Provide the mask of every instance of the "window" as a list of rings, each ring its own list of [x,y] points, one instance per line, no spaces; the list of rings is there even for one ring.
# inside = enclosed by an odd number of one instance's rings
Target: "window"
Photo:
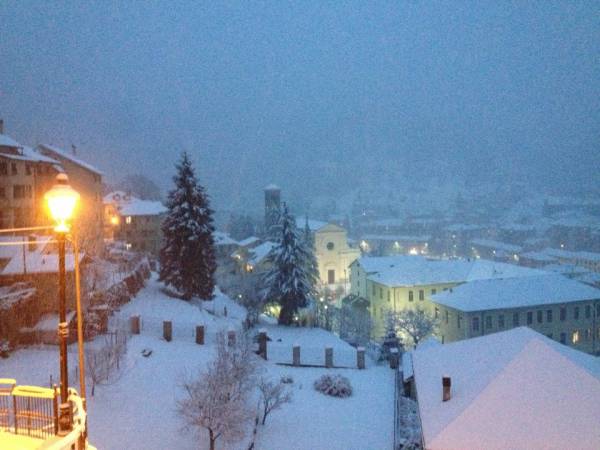
[[[527,324],[529,325],[533,323],[533,313],[531,312],[527,312]]]
[[[564,333],[560,333],[560,343],[562,344],[566,344],[566,333],[562,332]]]
[[[486,328],[488,329],[492,328],[492,318],[491,316],[487,316],[486,319]]]
[[[330,284],[334,284],[335,282],[335,270],[331,269],[327,272],[328,279],[328,283]]]
[[[6,162],[0,162],[0,175],[8,175],[8,167]]]
[[[572,334],[572,336],[571,340],[573,344],[577,344],[578,343],[580,339],[580,335],[579,330],[574,330]]]
[[[334,243],[332,242],[328,242],[326,246],[327,250],[332,251],[334,248]]]
[[[462,316],[458,315],[457,316],[457,328],[459,329],[461,328]]]
[[[519,325],[519,314],[520,313],[517,312],[513,313],[513,325],[514,327],[518,327]]]
[[[447,309],[445,312],[445,321],[447,325],[449,321],[449,313]]]
[[[543,312],[542,310],[538,310],[537,313],[537,323],[542,323],[543,321]]]
[[[560,310],[560,321],[565,321],[566,319],[566,307],[561,307]]]
[[[585,337],[586,341],[588,341],[592,339],[592,330],[593,329],[590,328],[586,329]]]
[[[586,305],[585,308],[585,316],[588,320],[591,316],[591,305]]]
[[[376,294],[376,287],[373,283],[372,288],[372,296],[375,296]]]
[[[419,290],[419,300],[422,301],[424,300],[424,290]]]
[[[478,317],[474,317],[472,320],[472,327],[473,331],[479,331],[479,319]]]
[[[547,336],[549,339],[553,339],[553,333],[549,333],[548,335],[547,333]]]
[[[505,326],[505,321],[503,313],[498,316],[498,328],[503,329]]]
[[[0,198],[6,198],[6,192],[5,187],[0,187]]]
[[[28,163],[27,165],[26,163],[25,168],[26,175],[31,175],[32,173],[31,167]]]
[[[438,319],[439,317],[439,309],[436,307],[434,311],[434,315],[435,319]]]
[[[389,289],[387,292],[387,301],[390,302],[391,302],[391,292]]]
[[[411,291],[413,290],[409,291],[409,295],[408,298],[409,302],[412,302],[414,300],[413,291]]]
[[[553,314],[552,310],[547,310],[546,314],[546,318],[547,322],[551,323],[553,320]]]
[[[16,163],[11,163],[11,174],[13,175],[17,175],[18,173],[17,167]]]
[[[379,291],[379,298],[382,299],[383,299],[383,290],[380,286]]]
[[[132,218],[131,216],[127,216],[125,221],[127,225],[128,224],[131,224],[132,222]]]
[[[579,307],[574,307],[574,319],[577,320],[579,319]]]
[[[24,185],[14,185],[13,188],[13,198],[16,199],[25,198],[26,196],[26,186]]]
[[[434,288],[435,289],[431,289],[431,295],[435,295],[437,292],[438,291]]]

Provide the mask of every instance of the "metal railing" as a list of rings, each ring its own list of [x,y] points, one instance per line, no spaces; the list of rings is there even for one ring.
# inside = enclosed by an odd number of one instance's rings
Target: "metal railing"
[[[37,386],[17,386],[15,379],[0,379],[0,430],[9,433],[44,440],[55,438],[58,434],[58,412],[59,390],[55,387],[51,389]],[[87,416],[81,399],[74,389],[69,389],[69,399],[73,412],[73,429],[65,436],[55,440],[49,447],[55,450],[72,448],[82,450],[88,448],[86,437]]]

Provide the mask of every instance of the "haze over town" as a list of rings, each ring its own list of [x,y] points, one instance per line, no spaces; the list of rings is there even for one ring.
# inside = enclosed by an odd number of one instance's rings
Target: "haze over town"
[[[182,1],[112,2],[5,0],[0,7],[0,450],[116,450],[211,449],[247,450],[600,449],[600,3],[591,1],[201,2]]]

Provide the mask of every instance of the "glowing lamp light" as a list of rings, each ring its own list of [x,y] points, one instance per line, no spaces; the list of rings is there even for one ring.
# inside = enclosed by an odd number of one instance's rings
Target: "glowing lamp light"
[[[57,224],[54,231],[65,233],[69,231],[69,227],[68,222],[71,218],[81,196],[69,185],[67,175],[63,173],[57,175],[55,184],[50,190],[46,192],[44,197],[51,215]]]
[[[117,225],[119,224],[119,217],[117,216],[111,216],[110,221],[111,224],[116,226]]]

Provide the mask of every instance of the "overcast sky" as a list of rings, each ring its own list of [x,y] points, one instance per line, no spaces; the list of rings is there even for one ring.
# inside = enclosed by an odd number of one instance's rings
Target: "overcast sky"
[[[78,2],[0,1],[0,113],[7,133],[26,145],[48,142],[69,147],[74,142],[82,156],[105,171],[111,182],[128,173],[143,172],[168,189],[175,161],[182,150],[190,152],[217,207],[235,207],[260,200],[260,188],[273,181],[292,195],[336,194],[364,182],[419,183],[436,176],[459,182],[466,176],[510,182],[521,179],[548,186],[600,183],[600,1],[520,2],[479,1],[299,2]]]

